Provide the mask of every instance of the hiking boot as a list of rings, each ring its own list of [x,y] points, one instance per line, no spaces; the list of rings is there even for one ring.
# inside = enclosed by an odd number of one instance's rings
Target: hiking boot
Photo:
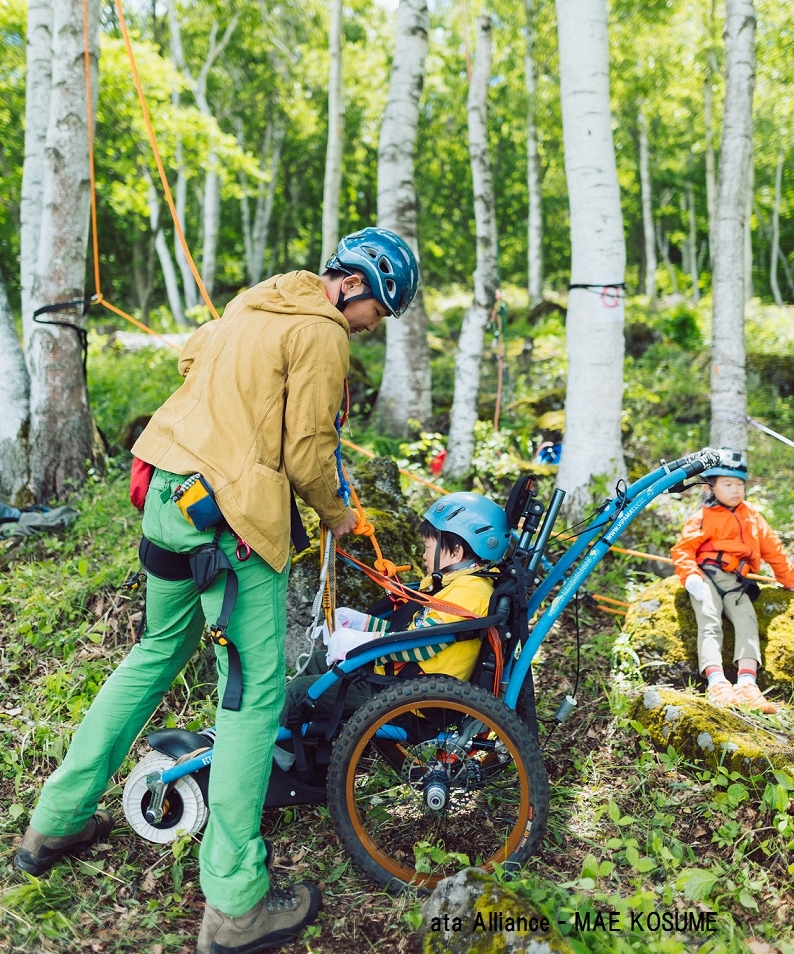
[[[14,868],[38,876],[46,872],[63,856],[81,848],[106,840],[114,826],[114,820],[107,811],[98,809],[82,830],[72,836],[48,836],[41,834],[29,826],[24,836],[13,862]]]
[[[315,920],[322,905],[322,898],[317,885],[303,881],[283,889],[272,886],[266,895],[249,911],[236,918],[230,917],[207,903],[198,939],[197,954],[254,954],[282,946],[301,934],[304,928]]]
[[[742,707],[758,711],[765,714],[776,714],[778,711],[778,705],[767,699],[755,683],[750,682],[736,686],[734,691],[737,698],[737,704]]]
[[[726,680],[722,680],[709,685],[707,691],[707,697],[709,702],[716,706],[738,706],[740,703],[732,684]]]

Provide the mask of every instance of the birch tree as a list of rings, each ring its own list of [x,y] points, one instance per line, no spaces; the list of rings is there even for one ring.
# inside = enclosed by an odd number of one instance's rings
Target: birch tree
[[[388,100],[381,125],[378,158],[378,224],[399,234],[411,247],[418,259],[417,209],[415,185],[415,155],[420,102],[424,83],[428,45],[428,0],[401,0],[397,12],[397,29]],[[383,377],[374,412],[382,431],[395,436],[407,436],[411,419],[424,423],[431,415],[431,376],[427,332],[428,324],[421,284],[413,303],[401,318],[387,317],[386,322],[386,352]]]
[[[565,163],[571,221],[571,284],[566,325],[568,364],[566,399],[566,427],[557,484],[567,492],[566,508],[570,515],[578,515],[591,500],[593,477],[605,477],[609,483],[626,473],[621,444],[621,410],[623,385],[625,245],[610,114],[607,13],[605,0],[556,0]]]
[[[84,300],[86,255],[89,221],[88,115],[84,63],[83,0],[60,0],[53,4],[51,60],[52,82],[48,117],[37,116],[34,121],[47,123],[40,225],[36,265],[31,288],[31,308]],[[92,455],[93,428],[82,364],[80,339],[74,328],[50,323],[33,325],[27,348],[27,360],[30,373],[30,401],[31,419],[29,444],[31,484],[36,501],[60,495],[74,482],[83,483],[86,462]],[[97,93],[99,0],[88,0],[89,48],[93,93]],[[66,322],[81,329],[83,322],[83,307],[65,304],[62,309],[44,316],[48,322]]]
[[[474,298],[464,317],[457,350],[453,400],[444,473],[453,477],[462,477],[470,467],[473,454],[482,351],[485,329],[494,305],[498,282],[497,249],[497,232],[491,164],[488,145],[488,115],[487,100],[491,74],[492,48],[492,27],[490,17],[485,16],[478,18],[475,57],[468,98],[469,149],[473,181],[477,260],[474,276]]]
[[[260,153],[259,167],[261,176],[254,193],[254,209],[252,218],[248,181],[244,172],[240,171],[241,201],[241,211],[247,278],[249,285],[254,285],[262,281],[267,236],[271,219],[281,159],[281,153],[286,129],[282,118],[267,123]],[[242,151],[244,147],[242,121],[238,119],[238,143]]]
[[[784,158],[784,151],[781,146],[778,150],[775,173],[774,203],[772,217],[772,225],[770,271],[770,285],[775,303],[779,308],[784,304],[780,291],[777,272],[780,249],[780,213]]]
[[[713,279],[713,315],[711,381],[711,443],[716,446],[729,446],[745,452],[747,445],[746,422],[747,406],[744,331],[745,276],[744,263],[744,248],[747,207],[747,187],[752,151],[752,109],[755,67],[755,14],[753,0],[726,0],[725,29],[725,100],[715,214],[715,233]]]
[[[540,163],[536,115],[537,82],[535,60],[535,38],[538,0],[525,0],[526,27],[525,78],[528,105],[527,114],[527,164],[528,220],[527,236],[528,242],[528,290],[529,308],[531,309],[543,300],[543,267],[542,244],[543,238]]]
[[[29,425],[29,381],[22,348],[8,301],[2,276],[0,274],[0,379],[2,383],[3,411],[0,415],[0,499],[13,503],[21,503],[21,496],[28,482],[27,434]]]
[[[41,222],[46,140],[52,81],[52,58],[53,0],[29,0],[27,26],[25,124],[25,153],[20,210],[20,268],[23,327],[23,340],[27,347],[33,328],[31,300],[31,293],[38,252],[39,231]]]
[[[341,188],[342,154],[344,131],[344,104],[342,67],[343,0],[332,0],[329,42],[328,130],[323,199],[321,269],[337,248],[339,236],[339,201]]]

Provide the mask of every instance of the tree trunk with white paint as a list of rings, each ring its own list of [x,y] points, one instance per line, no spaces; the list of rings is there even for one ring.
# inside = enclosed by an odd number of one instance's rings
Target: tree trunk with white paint
[[[526,25],[525,80],[528,103],[527,126],[527,177],[528,199],[528,300],[530,310],[543,300],[543,267],[542,244],[543,235],[542,216],[542,200],[540,166],[536,120],[537,82],[535,60],[535,38],[537,14],[537,0],[525,0]]]
[[[321,269],[335,251],[339,241],[339,204],[341,187],[344,128],[344,103],[342,67],[343,0],[332,0],[329,43],[328,136],[327,144],[323,199]]]
[[[0,500],[13,504],[24,503],[23,497],[28,481],[28,451],[27,440],[30,416],[29,403],[29,380],[22,348],[8,301],[3,280],[0,275],[0,406],[2,410],[0,417]]]
[[[83,3],[79,0],[59,0],[54,6],[52,41],[52,83],[46,142],[46,157],[37,262],[31,290],[32,308],[84,299],[90,203],[88,153],[88,130],[84,58]],[[57,497],[86,479],[86,462],[93,456],[93,424],[89,406],[79,337],[74,328],[47,324],[35,324],[28,343],[27,360],[30,373],[30,455],[31,489],[37,502]],[[99,0],[89,0],[89,42],[93,94],[97,89]],[[78,304],[43,316],[46,320],[69,322],[82,328],[83,308]]]
[[[744,246],[747,209],[747,187],[752,151],[752,110],[755,64],[755,12],[752,0],[726,0],[725,32],[726,88],[715,219],[715,233],[713,277],[713,317],[711,383],[711,443],[716,446],[728,446],[741,451],[747,448],[747,403],[744,330],[745,276]]]
[[[747,213],[747,187],[752,159],[753,137],[752,119],[755,72],[755,13],[752,0],[725,0],[725,103],[715,217],[714,267],[712,279],[714,306],[711,353],[711,443],[718,447],[731,447],[742,452],[747,449],[747,377],[745,369],[744,322],[745,286],[746,282],[744,245]]]
[[[652,206],[652,194],[650,172],[648,121],[644,109],[640,107],[638,115],[639,142],[641,197],[645,258],[644,292],[652,302],[656,296],[656,273],[657,263]]]
[[[566,395],[566,426],[557,485],[567,493],[566,510],[569,516],[579,516],[592,500],[594,478],[605,478],[609,487],[626,474],[620,437],[623,382],[625,244],[610,114],[607,15],[605,0],[556,0],[565,163],[570,209],[572,258],[571,285],[569,296],[567,322],[568,377]]]
[[[784,304],[780,291],[777,272],[780,247],[780,208],[781,204],[784,152],[781,147],[778,152],[775,177],[775,190],[772,220],[771,255],[770,268],[770,284],[775,303],[779,308]]]
[[[474,298],[464,317],[457,350],[454,391],[444,475],[461,478],[470,469],[475,443],[475,426],[477,421],[480,369],[485,330],[494,305],[498,283],[497,232],[491,163],[488,145],[488,116],[487,99],[491,76],[492,46],[492,24],[488,16],[478,18],[475,58],[468,98],[469,149],[473,183],[477,256],[474,277]]]
[[[396,41],[387,103],[380,131],[378,162],[378,225],[398,233],[411,247],[418,258],[417,205],[415,186],[415,155],[420,102],[424,83],[428,45],[428,0],[401,0],[397,12]],[[431,377],[427,330],[428,325],[421,285],[418,293],[409,309],[398,319],[391,317],[386,318],[386,353],[383,376],[374,414],[382,431],[393,436],[406,437],[410,430],[410,421],[426,422],[431,416]]]
[[[26,68],[26,104],[24,158],[20,211],[20,267],[23,338],[26,347],[33,331],[31,292],[38,254],[39,233],[41,222],[46,139],[52,79],[52,48],[53,0],[28,0]]]

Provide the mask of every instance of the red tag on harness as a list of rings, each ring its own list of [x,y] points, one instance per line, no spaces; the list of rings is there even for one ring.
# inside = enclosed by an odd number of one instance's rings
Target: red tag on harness
[[[146,494],[151,480],[154,469],[154,465],[148,463],[136,457],[133,457],[130,480],[130,499],[132,503],[139,511],[143,511]]]

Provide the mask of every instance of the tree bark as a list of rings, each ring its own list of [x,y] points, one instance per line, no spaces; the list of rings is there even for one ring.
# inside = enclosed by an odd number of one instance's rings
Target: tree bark
[[[24,502],[22,497],[28,482],[28,449],[27,442],[30,418],[29,401],[29,380],[23,352],[8,301],[3,280],[0,275],[0,406],[3,410],[0,416],[0,499],[13,505]]]
[[[528,200],[528,302],[530,310],[543,300],[543,266],[542,243],[543,237],[541,176],[536,117],[537,82],[535,60],[535,36],[537,17],[537,0],[525,0],[526,24],[527,36],[525,58],[525,80],[528,102],[527,129],[527,178]]]
[[[749,168],[747,180],[744,234],[744,293],[745,301],[750,301],[754,296],[752,230],[751,221],[754,187],[754,173],[753,150],[751,141]]]
[[[610,113],[607,14],[605,0],[556,0],[558,31],[565,165],[569,196],[572,252],[571,284],[587,286],[570,289],[567,320],[568,375],[566,397],[566,427],[557,485],[567,493],[566,510],[571,518],[580,515],[593,498],[593,478],[604,477],[609,484],[626,474],[621,442],[621,408],[623,384],[625,246]]]
[[[474,449],[475,427],[478,416],[478,400],[481,359],[485,329],[494,305],[498,285],[497,232],[491,163],[488,145],[488,93],[491,76],[492,48],[492,24],[488,16],[478,18],[475,58],[468,98],[469,149],[474,191],[474,202],[477,251],[473,300],[464,317],[457,350],[454,392],[444,473],[452,477],[461,478],[470,468]]]
[[[148,170],[144,167],[144,175],[148,184],[149,215],[155,250],[161,267],[169,308],[177,325],[186,326],[187,324],[175,268],[160,220],[160,208],[158,192]]]
[[[343,142],[344,136],[344,104],[342,67],[343,0],[332,0],[329,46],[328,135],[326,157],[323,201],[321,270],[325,268],[325,263],[335,251],[339,240],[339,203],[341,187]]]
[[[644,292],[652,302],[656,295],[656,270],[657,264],[652,207],[652,196],[650,172],[648,124],[644,109],[640,107],[638,114],[639,144],[640,161],[639,166],[641,189],[642,217],[645,255],[645,269]]]
[[[428,45],[428,0],[401,0],[397,13],[397,32],[388,99],[381,126],[378,159],[378,224],[397,233],[410,245],[418,259],[417,204],[415,185],[415,155],[420,103],[424,83]],[[406,437],[410,430],[410,421],[427,422],[431,414],[431,375],[427,330],[428,324],[421,285],[419,291],[408,311],[398,319],[391,317],[386,318],[386,352],[383,377],[374,412],[381,430],[393,436]]]
[[[772,221],[771,257],[770,264],[770,284],[775,303],[779,307],[783,305],[783,301],[780,291],[777,274],[778,260],[780,249],[780,225],[779,221],[780,215],[784,153],[783,149],[779,148],[776,166],[774,203]]]
[[[39,232],[41,223],[44,173],[46,161],[46,141],[52,80],[53,0],[28,0],[26,68],[26,104],[24,160],[20,212],[20,266],[23,337],[26,348],[33,330],[31,293],[38,255]]]
[[[281,154],[285,133],[285,125],[281,119],[274,121],[268,121],[260,154],[260,167],[264,180],[259,182],[256,189],[256,202],[252,222],[247,180],[242,172],[240,175],[241,197],[241,212],[248,284],[252,286],[260,282],[262,278],[267,240],[281,161]],[[238,124],[238,144],[244,148],[241,120]]]
[[[52,85],[46,142],[46,157],[37,263],[31,291],[32,308],[84,299],[87,243],[90,209],[86,88],[84,64],[83,7],[81,0],[60,0],[54,6],[52,41]],[[30,375],[30,401],[31,415],[30,450],[31,488],[37,502],[58,496],[84,481],[86,461],[92,457],[93,429],[82,362],[80,340],[74,328],[48,324],[36,324],[28,342],[27,358]],[[97,88],[99,0],[88,0],[89,44],[94,96]],[[83,307],[68,307],[45,316],[46,321],[64,321],[82,328]]]
[[[711,383],[711,443],[716,446],[728,446],[741,451],[747,448],[746,416],[747,412],[744,329],[745,280],[744,245],[747,210],[747,184],[752,151],[752,108],[755,66],[755,13],[752,0],[726,0],[725,37],[726,67],[726,89],[715,220],[715,237],[713,279],[713,317]]]

